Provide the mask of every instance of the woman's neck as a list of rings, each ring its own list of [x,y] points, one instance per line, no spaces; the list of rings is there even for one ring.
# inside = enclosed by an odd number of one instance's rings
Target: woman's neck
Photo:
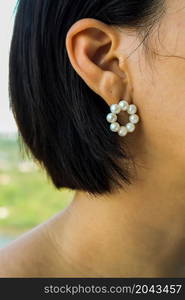
[[[61,227],[59,225],[53,232],[58,245],[62,247],[63,252],[71,261],[76,267],[76,272],[82,275],[92,276],[115,277],[119,276],[126,277],[154,277],[185,276],[185,186],[183,180],[184,171],[179,167],[175,173],[174,165],[177,167],[177,162],[174,161],[170,163],[168,159],[164,159],[162,164],[156,164],[149,169],[143,169],[142,173],[137,181],[128,187],[126,191],[119,191],[119,193],[107,195],[93,196],[84,192],[77,192],[70,206],[62,213],[61,218],[63,226],[63,233],[61,239],[59,233]],[[60,213],[57,220],[60,225]]]

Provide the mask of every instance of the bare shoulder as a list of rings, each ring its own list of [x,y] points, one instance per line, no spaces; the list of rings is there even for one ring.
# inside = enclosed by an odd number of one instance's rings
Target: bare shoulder
[[[0,249],[0,277],[29,277],[85,277],[89,277],[89,263],[92,259],[92,255],[88,256],[92,251],[91,247],[88,247],[88,242],[89,238],[87,232],[84,238],[84,233],[83,229],[85,224],[80,225],[80,219],[81,215],[77,213],[74,219],[75,212],[67,208],[65,210],[59,213],[44,223],[36,227],[30,231],[24,234],[5,248]],[[75,228],[77,228],[77,224],[80,226],[75,234]]]
[[[50,277],[54,272],[58,263],[59,258],[62,262],[62,254],[60,258],[58,253],[55,249],[55,244],[49,232],[48,228],[56,223],[57,215],[49,221],[38,226],[24,234],[11,243],[6,247],[0,249],[0,278],[7,277]],[[62,234],[62,225],[59,230]]]

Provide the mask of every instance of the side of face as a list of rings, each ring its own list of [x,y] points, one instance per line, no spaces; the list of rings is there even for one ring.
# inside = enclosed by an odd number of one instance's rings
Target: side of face
[[[126,138],[131,147],[137,153],[141,155],[147,153],[163,162],[173,160],[176,165],[178,160],[180,167],[183,161],[185,166],[185,80],[185,0],[165,0],[165,6],[166,10],[162,17],[156,22],[144,43],[136,31],[129,31],[128,29],[107,25],[94,19],[83,19],[74,24],[67,34],[66,43],[67,51],[72,65],[76,71],[93,91],[98,94],[110,105],[114,103],[118,103],[120,99],[124,99],[137,105],[141,121],[135,133]]]
[[[162,18],[154,27],[147,42],[148,49],[143,45],[134,52],[129,59],[133,88],[133,98],[140,110],[140,114],[142,122],[141,129],[141,139],[146,142],[148,150],[155,155],[159,155],[161,159],[174,160],[175,163],[179,162],[182,167],[183,160],[185,166],[185,1],[171,0],[166,1],[166,11]]]

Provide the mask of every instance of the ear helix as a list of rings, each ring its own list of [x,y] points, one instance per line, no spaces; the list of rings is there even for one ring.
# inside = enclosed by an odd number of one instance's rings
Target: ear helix
[[[135,124],[137,124],[138,123],[140,119],[138,115],[136,114],[137,110],[137,109],[136,105],[132,104],[129,105],[127,101],[126,100],[122,100],[117,104],[112,104],[110,107],[110,111],[111,111],[108,115],[107,113],[106,120],[110,123],[110,130],[114,132],[117,132],[119,136],[125,136],[129,133],[131,133],[135,131]],[[117,121],[117,115],[122,111],[124,111],[128,113],[129,117],[129,122],[124,126],[120,125]]]

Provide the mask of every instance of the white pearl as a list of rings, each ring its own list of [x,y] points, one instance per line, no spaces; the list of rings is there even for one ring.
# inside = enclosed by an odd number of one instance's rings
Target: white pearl
[[[127,110],[128,114],[135,114],[137,111],[137,107],[133,104],[129,105],[129,106]]]
[[[106,118],[109,123],[112,123],[117,121],[117,116],[115,114],[111,113],[109,113]]]
[[[139,121],[139,116],[137,114],[133,114],[129,116],[129,121],[134,124],[137,124]]]
[[[119,114],[121,110],[121,109],[118,104],[112,104],[110,108],[111,112],[114,114]]]
[[[119,135],[122,136],[126,136],[128,132],[127,128],[125,126],[121,126],[118,132]]]
[[[127,122],[126,127],[128,131],[129,132],[133,132],[135,129],[135,125],[132,123],[128,123]]]
[[[110,129],[111,131],[116,132],[118,131],[120,127],[119,123],[115,122],[110,125]]]
[[[127,111],[127,110],[129,106],[128,102],[124,100],[121,100],[119,103],[119,105],[121,109],[121,110],[126,111]]]

